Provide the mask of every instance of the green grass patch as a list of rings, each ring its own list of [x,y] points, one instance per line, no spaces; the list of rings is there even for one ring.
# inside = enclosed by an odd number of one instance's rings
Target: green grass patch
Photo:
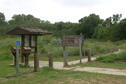
[[[0,80],[0,84],[79,84],[77,83],[82,84],[124,84],[126,81],[126,77],[118,76],[107,75],[92,73],[72,71],[56,70],[49,68],[42,68],[40,72],[27,74],[12,78],[6,79],[8,80],[1,81],[1,78],[14,75],[15,73],[15,67],[10,65],[11,63],[12,65],[12,59],[13,57],[10,51],[10,47],[13,46],[15,46],[15,41],[20,39],[19,38],[19,37],[17,38],[6,38],[0,42]],[[47,55],[48,51],[52,53],[54,57],[54,61],[63,61],[62,55],[63,55],[62,51],[62,47],[59,44],[59,42],[57,42],[58,38],[50,37],[41,37],[43,38],[39,38],[39,43],[38,41],[39,47],[39,52],[40,56]],[[125,49],[126,43],[126,41],[123,41],[115,43],[109,41],[107,42],[102,42],[95,40],[86,40],[83,47],[92,49],[92,50],[95,55],[100,54],[107,51],[108,50],[122,48],[120,49]],[[93,62],[89,63],[82,64],[79,66],[88,66],[101,67],[105,67],[116,68],[125,69],[125,63],[112,63],[96,62]],[[79,49],[76,47],[68,47],[67,49],[69,53],[69,61],[78,60],[79,58]],[[23,73],[31,72],[34,70],[31,68],[26,68],[22,66],[20,69],[20,72]],[[48,58],[47,57],[43,57],[39,59],[42,60],[48,60]],[[31,61],[33,56],[31,54]],[[105,81],[107,80],[112,80],[110,81]],[[119,60],[118,56],[117,57]]]
[[[125,81],[126,77],[120,76],[106,75],[102,74],[90,73],[86,72],[72,71],[59,70],[55,70],[51,68],[46,68],[48,67],[41,69],[41,71],[36,73],[27,74],[19,76],[15,78],[11,78],[7,80],[3,81],[0,81],[0,84],[124,84],[126,81],[126,79]],[[109,81],[106,81],[107,80]]]
[[[1,61],[0,64],[0,77],[6,77],[15,75],[16,71],[15,68],[16,67],[11,64],[14,62],[7,60],[9,61]],[[30,72],[34,71],[33,70],[33,68],[27,68],[23,66],[25,65],[20,65],[20,74]]]
[[[74,66],[89,67],[95,67],[108,68],[122,69],[126,69],[126,52],[122,52],[118,54],[111,54],[106,56],[102,56],[97,58],[96,61],[86,63],[80,64],[71,65]]]
[[[105,56],[97,58],[96,61],[105,62],[111,62],[122,61],[126,61],[126,52],[121,52],[123,53],[116,54],[112,54]]]

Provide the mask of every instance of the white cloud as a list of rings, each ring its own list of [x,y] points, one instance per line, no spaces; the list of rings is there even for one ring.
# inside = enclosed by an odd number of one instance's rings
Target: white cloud
[[[103,2],[104,1],[106,0],[53,0],[59,3],[67,6],[71,6],[82,7],[92,6],[97,5]]]
[[[62,21],[66,21],[77,22],[79,19],[92,13],[95,13],[101,16],[101,18],[106,18],[112,15],[113,14],[118,13],[122,13],[124,18],[125,16],[126,18],[126,14],[125,9],[126,11],[125,5],[126,1],[124,0],[0,0],[0,12],[3,12],[7,18],[7,19],[11,19],[11,17],[15,14],[30,14],[34,15],[34,16],[42,19],[43,20],[48,20],[52,22]]]

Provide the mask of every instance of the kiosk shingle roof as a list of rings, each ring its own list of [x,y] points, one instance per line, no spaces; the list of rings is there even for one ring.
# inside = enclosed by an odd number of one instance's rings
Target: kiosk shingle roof
[[[50,32],[49,32],[46,30],[44,30],[39,28],[35,28],[31,27],[33,28],[27,27],[17,27],[7,32],[7,34],[14,35],[47,35],[52,33]]]

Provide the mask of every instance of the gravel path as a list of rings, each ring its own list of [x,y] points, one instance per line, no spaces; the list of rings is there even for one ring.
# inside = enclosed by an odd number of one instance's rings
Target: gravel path
[[[81,66],[73,67],[63,67],[63,62],[53,62],[53,65],[54,69],[62,69],[66,70],[81,71],[93,72],[98,73],[108,74],[117,75],[126,76],[126,70],[114,69],[108,68],[104,68],[90,67],[79,67]],[[47,66],[48,66],[48,61],[40,61],[39,63],[41,68]],[[76,64],[80,63],[80,60],[75,60],[77,61],[72,61],[68,62],[69,65]],[[88,59],[86,58],[84,59],[82,59],[82,63],[86,63]],[[34,65],[32,64],[34,64],[32,60],[29,64],[31,64],[29,65],[33,67]],[[117,51],[112,53],[115,53],[116,54],[121,52],[121,50]],[[95,57],[90,58],[93,60],[94,60],[97,58]]]
[[[106,74],[117,75],[126,76],[126,70],[114,69],[108,68],[104,68],[90,67],[77,67],[72,70],[74,71],[85,71],[90,72],[101,73]]]

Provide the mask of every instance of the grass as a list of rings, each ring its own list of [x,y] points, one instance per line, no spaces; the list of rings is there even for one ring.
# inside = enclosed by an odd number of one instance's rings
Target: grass
[[[90,49],[92,50],[93,55],[96,55],[106,53],[111,52],[111,50],[114,50],[122,47],[125,45],[126,47],[125,41],[121,42],[113,42],[109,41],[105,42],[99,41],[92,39],[88,39],[86,40],[85,40],[84,44],[84,48],[85,50]],[[40,54],[45,53],[46,55],[49,51],[50,52],[52,53],[54,57],[57,57],[61,56],[62,58],[63,54],[63,50],[61,45],[60,44],[60,40],[59,42],[58,38],[50,37],[42,37],[44,38],[40,38],[39,45]],[[68,52],[69,56],[79,56],[79,47],[66,47],[66,49]],[[123,46],[121,46],[122,44]]]
[[[15,75],[16,71],[15,72],[15,67],[13,65],[9,65],[12,64],[12,61],[8,61],[10,60],[6,61],[1,61],[0,64],[0,77],[4,77],[11,76]],[[21,73],[32,72],[34,70],[31,68],[25,68],[22,64],[20,67],[20,71]]]
[[[107,75],[94,73],[83,72],[73,71],[57,70],[56,70],[49,68],[46,67],[46,68],[41,69],[41,71],[34,74],[35,73],[32,73],[24,75],[19,76],[15,78],[11,78],[3,81],[0,81],[0,84],[122,84],[126,83],[126,77],[120,76]]]
[[[96,61],[105,62],[111,63],[109,62],[113,63],[111,62],[122,61],[126,61],[126,52],[122,52],[118,54],[112,54],[102,57],[97,58]]]
[[[97,58],[96,61],[89,62],[87,63],[79,64],[71,65],[74,66],[88,67],[95,67],[108,68],[122,69],[126,69],[126,52],[121,52],[117,54],[110,54],[106,56],[102,56]]]
[[[51,52],[54,58],[54,60],[59,61],[63,61],[62,59],[63,55],[63,51],[61,45],[59,43],[58,38],[55,38],[50,36],[46,36],[41,38],[40,36],[38,43],[39,46],[38,47],[39,54],[43,57],[43,56],[46,57],[43,55],[47,55],[48,52]],[[122,47],[124,50],[124,46],[126,46],[125,41],[117,42],[109,42],[111,41],[106,42],[102,42],[95,40],[88,39],[90,40],[86,40],[84,44],[85,51],[87,48],[92,49],[92,53],[95,55],[106,53],[110,52],[111,49],[117,49]],[[20,39],[18,38],[6,38],[3,40],[1,40],[0,45],[1,43],[0,50],[0,60],[5,60],[7,59],[12,60],[12,56],[13,57],[11,54],[10,49],[11,46],[15,46],[15,41]],[[79,59],[79,48],[77,47],[68,47],[66,48],[68,51],[70,61],[74,60]],[[45,60],[45,58],[43,59],[39,59],[41,60]],[[33,57],[32,55],[29,57]]]
[[[126,83],[126,77],[118,76],[106,75],[93,73],[81,72],[68,71],[60,70],[56,70],[48,68],[43,68],[45,69],[41,69],[41,71],[36,73],[32,73],[24,75],[19,76],[14,78],[10,78],[6,80],[2,81],[0,80],[0,84],[79,84],[77,83],[82,84],[122,84]],[[13,46],[15,46],[15,41],[20,39],[16,38],[6,38],[3,40],[1,40],[0,45],[0,79],[3,78],[4,77],[11,76],[15,74],[15,70],[14,66],[9,65],[12,64],[12,57],[13,57],[10,51],[10,47]],[[41,56],[40,60],[48,60],[47,57],[46,57],[48,52],[51,52],[54,57],[54,61],[63,61],[62,54],[62,47],[56,42],[57,38],[47,37],[42,37],[44,38],[39,38],[39,51]],[[92,50],[95,55],[100,54],[105,52],[109,52],[108,50],[114,49],[118,49],[118,48],[122,49],[126,49],[126,41],[114,42],[109,42],[111,41],[105,42],[101,42],[94,40],[86,40],[84,46],[85,48],[89,48],[92,49]],[[86,66],[103,67],[118,68],[122,69],[126,69],[125,67],[125,63],[112,63],[94,62],[90,62],[92,63],[88,63],[80,65],[81,66]],[[70,57],[69,56],[69,61],[75,60],[79,59],[79,55],[78,57],[75,56],[77,56],[79,52],[77,47],[68,47],[67,49],[69,53]],[[31,72],[34,70],[31,68],[26,68],[22,66],[20,70],[21,73],[27,72]],[[50,41],[52,40],[55,40],[55,42]],[[33,56],[31,54],[31,60]],[[46,41],[46,42],[42,40],[45,39]],[[107,80],[112,80],[110,81],[105,81]],[[44,56],[45,54],[46,56]]]

